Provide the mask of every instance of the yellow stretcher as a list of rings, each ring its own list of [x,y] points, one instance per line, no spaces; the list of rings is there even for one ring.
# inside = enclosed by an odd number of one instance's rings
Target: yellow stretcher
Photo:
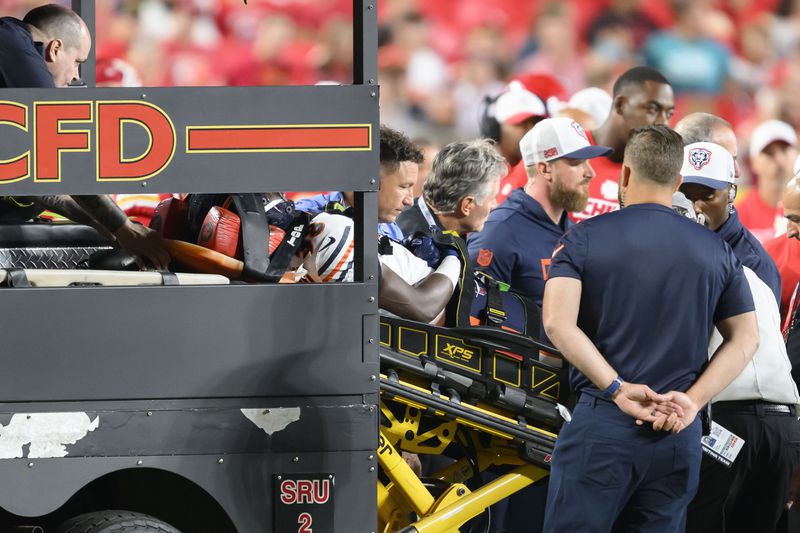
[[[560,365],[560,356],[555,350],[525,337],[493,328],[447,329],[394,318],[381,317],[381,430],[378,452],[380,471],[378,486],[379,532],[422,533],[453,533],[470,530],[465,524],[486,511],[488,507],[548,475],[550,457],[562,419],[563,407],[558,403],[566,392],[565,377]],[[444,455],[453,459],[452,464],[421,480],[402,458],[401,451],[418,454]],[[489,470],[500,475],[483,484],[481,473]]]

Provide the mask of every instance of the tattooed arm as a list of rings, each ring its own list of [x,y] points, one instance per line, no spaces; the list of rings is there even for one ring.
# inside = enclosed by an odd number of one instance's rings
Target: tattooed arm
[[[170,261],[170,256],[157,233],[139,224],[133,223],[108,195],[78,195],[72,196],[58,195],[56,196],[31,197],[30,200],[47,209],[62,215],[76,222],[92,226],[109,238],[117,242],[119,246],[135,256],[140,267],[144,266],[140,257],[146,257],[156,269],[165,269]]]
[[[133,223],[108,195],[78,195],[72,197],[78,205],[93,218],[114,235],[119,245],[124,249],[135,256],[140,267],[144,266],[140,257],[146,257],[153,265],[158,270],[166,269],[170,262],[170,256],[157,233],[150,229],[138,224]]]
[[[21,197],[20,200],[31,202],[43,209],[48,210],[63,216],[77,223],[91,226],[99,231],[108,239],[115,240],[112,232],[107,229],[103,226],[83,209],[71,196],[65,195],[50,195],[48,196],[43,196]]]

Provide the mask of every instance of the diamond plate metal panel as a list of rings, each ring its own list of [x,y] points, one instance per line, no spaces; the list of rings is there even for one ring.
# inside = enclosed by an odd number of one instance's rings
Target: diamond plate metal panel
[[[0,268],[25,268],[48,269],[75,269],[88,268],[88,257],[95,252],[112,249],[110,247],[34,247],[32,248],[0,248]]]

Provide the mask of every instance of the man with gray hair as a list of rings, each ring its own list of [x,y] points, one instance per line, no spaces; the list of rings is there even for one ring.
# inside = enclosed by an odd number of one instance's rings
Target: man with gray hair
[[[468,241],[470,255],[477,267],[497,281],[508,285],[541,306],[550,258],[559,240],[571,224],[566,212],[580,211],[585,207],[589,194],[589,182],[596,176],[588,159],[608,155],[612,150],[606,147],[592,145],[582,127],[576,122],[567,118],[552,118],[540,122],[519,141],[528,179],[526,187],[514,191],[504,203],[490,215],[482,232],[471,235]]]
[[[443,148],[434,159],[430,175],[425,182],[421,198],[416,199],[413,206],[398,216],[396,221],[407,238],[412,238],[420,234],[431,235],[437,231],[452,231],[463,237],[468,233],[481,230],[488,214],[496,205],[495,198],[498,192],[500,179],[507,169],[506,161],[497,153],[490,141],[479,140],[467,143],[452,143]]]

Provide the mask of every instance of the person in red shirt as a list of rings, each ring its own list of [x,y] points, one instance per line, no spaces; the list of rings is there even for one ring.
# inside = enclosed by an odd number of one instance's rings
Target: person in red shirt
[[[763,243],[777,235],[776,229],[782,225],[780,205],[781,195],[787,179],[791,174],[792,165],[797,155],[797,135],[791,125],[778,120],[767,120],[754,129],[751,137],[749,154],[753,171],[757,177],[757,186],[749,191],[737,205],[741,222]]]
[[[668,125],[674,111],[674,98],[671,85],[663,75],[653,68],[640,66],[628,70],[617,79],[613,87],[611,112],[603,124],[598,128],[590,133],[590,141],[594,144],[611,147],[615,150],[610,156],[595,158],[592,163],[597,176],[590,182],[588,203],[583,211],[570,214],[574,221],[580,221],[601,214],[613,211],[619,208],[618,191],[619,178],[625,149],[631,130],[644,125]]]
[[[786,220],[787,228],[786,233],[764,243],[764,247],[775,262],[780,273],[782,282],[781,305],[781,312],[782,324],[785,320],[790,306],[792,296],[800,282],[800,177],[796,176],[785,186],[782,197],[783,203],[783,213]]]
[[[498,149],[509,165],[511,171],[500,181],[500,191],[496,199],[498,206],[516,189],[522,187],[528,182],[519,146],[520,139],[540,121],[548,116],[545,105],[541,99],[533,93],[529,91],[518,81],[512,81],[509,85],[508,90],[499,96],[494,105],[493,118],[499,126],[496,137]],[[490,131],[483,134],[492,137]],[[484,121],[489,121],[491,117],[487,117]],[[486,112],[491,113],[491,109]]]

